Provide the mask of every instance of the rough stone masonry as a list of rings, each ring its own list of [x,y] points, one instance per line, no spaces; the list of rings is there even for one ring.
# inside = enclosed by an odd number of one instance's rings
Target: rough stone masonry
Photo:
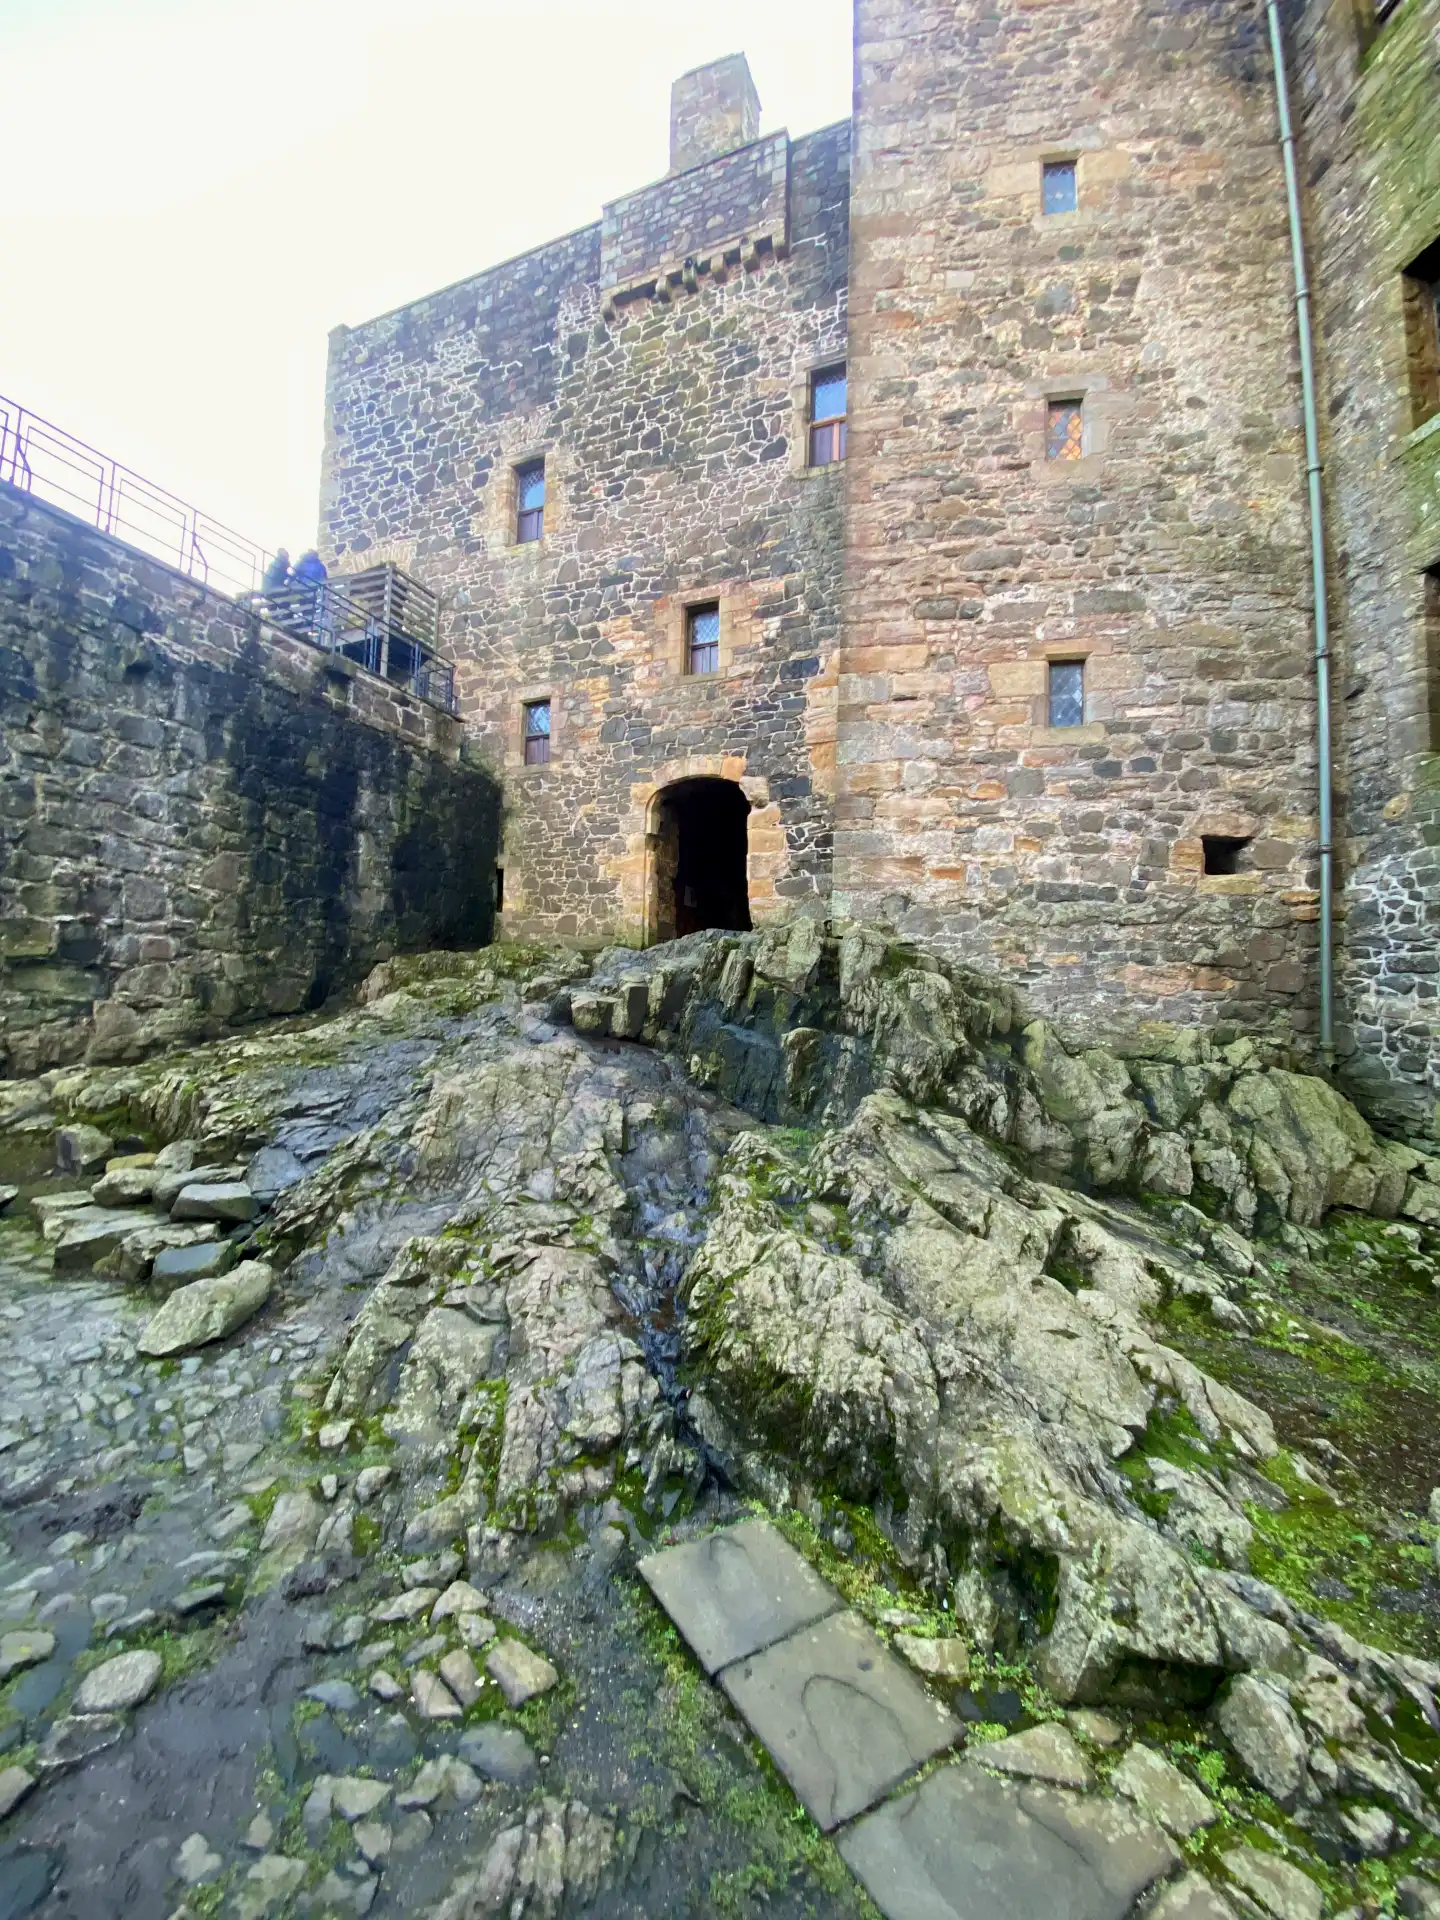
[[[466,727],[507,784],[503,932],[639,944],[669,930],[667,797],[696,777],[732,783],[747,801],[749,909],[754,924],[799,914],[881,920],[955,958],[1002,969],[1045,1011],[1098,1038],[1153,1016],[1283,1033],[1314,1044],[1318,841],[1313,629],[1289,238],[1264,8],[858,0],[855,120],[800,139],[763,132],[744,61],[723,60],[676,83],[669,175],[605,208],[600,223],[332,338],[323,532],[340,568],[394,557],[443,592]],[[1440,1072],[1434,940],[1440,409],[1433,317],[1440,196],[1435,168],[1437,0],[1404,0],[1388,14],[1312,0],[1288,14],[1319,345],[1336,640],[1342,1067],[1395,1121],[1425,1124]],[[816,374],[848,366],[848,458],[816,465],[809,435]],[[722,625],[714,671],[687,672],[686,609],[714,605]],[[542,536],[519,539],[517,476],[544,461]],[[1080,669],[1080,705],[1051,724],[1054,668]],[[549,759],[526,758],[525,712],[545,706]],[[1048,442],[1074,409],[1070,459]]]

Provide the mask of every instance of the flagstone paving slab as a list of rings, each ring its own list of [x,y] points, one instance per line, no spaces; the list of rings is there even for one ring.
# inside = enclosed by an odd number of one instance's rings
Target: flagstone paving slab
[[[862,1621],[849,1612],[837,1614],[721,1671],[720,1684],[766,1747],[818,1825],[828,1831],[864,1810],[918,1766],[950,1745],[961,1732],[960,1724],[883,1645]]]
[[[940,1767],[916,1789],[871,1812],[838,1840],[839,1851],[888,1920],[1082,1920],[1124,1920],[1140,1896],[1179,1864],[1180,1855],[1165,1833],[1125,1807],[1049,1788],[996,1778],[968,1765]]]
[[[641,1574],[708,1674],[757,1652],[840,1608],[841,1600],[772,1525],[757,1518],[643,1559],[638,1566]]]

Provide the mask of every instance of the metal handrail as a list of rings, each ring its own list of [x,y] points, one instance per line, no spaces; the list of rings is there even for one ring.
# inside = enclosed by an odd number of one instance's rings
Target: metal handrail
[[[212,589],[229,595],[286,631],[357,660],[359,664],[454,714],[454,666],[391,617],[388,584],[380,617],[332,584],[292,583],[270,595],[259,591],[273,554],[20,404],[0,395],[0,480],[78,516]],[[417,582],[408,583],[425,607],[431,638],[438,638],[438,602]]]

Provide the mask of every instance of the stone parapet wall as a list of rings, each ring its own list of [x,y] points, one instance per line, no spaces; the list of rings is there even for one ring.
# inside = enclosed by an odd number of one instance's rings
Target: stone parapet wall
[[[1410,373],[1403,270],[1440,239],[1440,0],[1405,0],[1378,33],[1366,32],[1359,9],[1313,0],[1291,20],[1292,86],[1307,190],[1305,213],[1316,307],[1336,669],[1337,849],[1342,895],[1339,959],[1344,1026],[1341,1064],[1347,1083],[1369,1106],[1412,1125],[1433,1120],[1440,1079],[1440,414],[1418,423]]]
[[[119,1060],[259,1017],[314,1006],[395,951],[489,939],[500,801],[492,779],[462,758],[459,723],[408,694],[267,626],[232,601],[30,496],[0,484],[0,1075],[21,1075],[78,1059]]]
[[[848,126],[793,142],[778,134],[637,195],[626,260],[653,271],[706,233],[708,189],[728,224],[732,175],[789,182],[780,206],[789,253],[774,247],[624,304],[608,318],[599,230],[586,232],[332,339],[324,523],[327,557],[344,568],[384,552],[443,594],[442,645],[457,662],[457,690],[467,732],[507,787],[504,933],[512,936],[643,942],[655,932],[656,798],[671,783],[700,774],[736,781],[749,799],[749,886],[757,920],[822,909],[829,890],[835,678],[843,536],[841,470],[805,468],[808,373],[845,354]],[[722,616],[721,672],[699,678],[683,671],[685,609],[718,600]],[[546,459],[545,539],[516,544],[514,470],[521,461]],[[540,698],[553,705],[550,764],[523,764],[522,706]]]
[[[1314,1033],[1316,868],[1314,716],[1299,407],[1282,178],[1261,11],[1251,8],[1159,12],[1082,0],[957,7],[934,0],[859,0],[856,164],[852,190],[851,403],[846,619],[839,692],[835,899],[843,914],[885,921],[964,960],[999,967],[1044,1009],[1094,1034],[1150,1015]],[[1050,729],[1044,702],[1049,661],[1085,660],[1085,725]],[[1085,406],[1083,457],[1046,460],[1046,407],[1073,398]],[[1077,164],[1078,209],[1047,217],[1041,206],[1042,163],[1067,156]],[[1247,837],[1239,872],[1204,874],[1203,836]]]

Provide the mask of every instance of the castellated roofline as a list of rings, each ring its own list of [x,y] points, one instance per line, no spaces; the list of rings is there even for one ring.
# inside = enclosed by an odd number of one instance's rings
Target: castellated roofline
[[[670,174],[674,175],[723,156],[755,141],[759,134],[760,103],[745,54],[737,53],[688,71],[674,82],[671,95]]]

